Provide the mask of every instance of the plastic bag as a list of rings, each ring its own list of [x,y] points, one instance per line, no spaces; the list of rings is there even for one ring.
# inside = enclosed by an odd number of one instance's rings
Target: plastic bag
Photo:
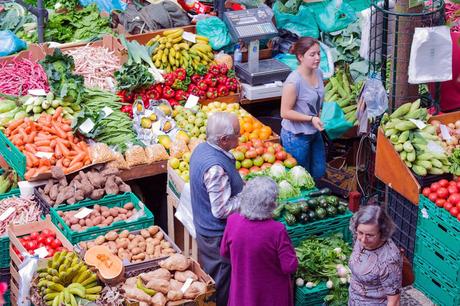
[[[4,31],[0,31],[0,56],[7,56],[18,52],[27,48],[27,44],[22,40],[17,37],[14,33],[8,30]]]
[[[93,163],[104,163],[112,161],[116,158],[115,157],[112,150],[104,143],[95,143],[90,145],[90,151],[91,159]]]
[[[385,89],[380,79],[375,76],[371,77],[366,80],[361,96],[366,106],[367,113],[368,119],[377,117],[383,114],[387,110],[388,106],[388,97]]]
[[[108,163],[107,166],[112,168],[116,168],[120,170],[124,170],[129,169],[129,167],[125,159],[121,153],[117,152],[116,152],[112,155],[114,156],[114,160]]]
[[[345,3],[341,0],[331,0],[327,1],[315,3],[303,4],[314,14],[316,22],[320,30],[324,32],[334,32],[346,28],[350,23],[354,22],[357,18],[355,11],[349,4]]]
[[[203,36],[208,37],[210,46],[215,50],[218,50],[226,46],[231,43],[231,38],[229,33],[227,27],[224,22],[217,17],[211,17],[198,21],[196,26],[196,30],[197,34]]]
[[[135,145],[131,147],[125,152],[125,157],[128,167],[132,167],[138,165],[146,164],[149,163],[144,150],[141,146]]]
[[[169,156],[164,147],[160,144],[154,144],[145,148],[145,152],[148,162],[151,163],[158,161],[167,160],[169,159]]]
[[[436,26],[438,27],[420,28],[415,28],[411,49],[408,76],[408,82],[412,84],[416,84],[432,82],[440,82],[447,81],[452,79],[452,42],[449,27],[445,26]]]
[[[351,128],[353,125],[345,119],[345,116],[343,111],[336,102],[323,102],[323,108],[321,114],[321,121],[323,122],[325,131],[331,140],[338,138]]]
[[[37,269],[39,257],[37,255],[31,256],[27,254],[24,260],[19,267],[19,276],[20,281],[19,286],[19,293],[17,299],[17,305],[27,306],[31,305],[30,298],[30,286],[31,286],[34,274]]]
[[[357,12],[359,12],[369,8],[371,4],[371,0],[342,0],[349,5]]]
[[[105,11],[106,12],[111,13],[113,9],[114,10],[124,11],[128,4],[120,0],[79,0],[80,4],[85,7],[95,2],[101,12]]]
[[[315,38],[319,38],[319,30],[317,25],[315,21],[315,17],[309,9],[302,5],[299,8],[297,14],[291,14],[283,12],[281,8],[283,4],[278,1],[273,5],[273,10],[276,22],[277,29],[284,29],[294,33],[301,37],[303,36],[307,36]]]
[[[173,140],[170,150],[170,155],[171,157],[175,157],[180,159],[184,153],[188,152],[189,150],[186,143],[183,139],[177,138]]]

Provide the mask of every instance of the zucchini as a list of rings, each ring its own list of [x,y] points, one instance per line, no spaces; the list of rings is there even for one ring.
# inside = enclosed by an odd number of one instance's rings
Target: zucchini
[[[310,192],[308,196],[312,198],[321,196],[325,195],[329,195],[331,194],[331,190],[328,188],[323,188],[317,191]]]
[[[402,105],[391,114],[390,117],[392,119],[396,118],[400,118],[406,115],[411,109],[411,103],[406,103]]]
[[[286,212],[284,216],[285,221],[288,225],[292,226],[293,225],[297,222],[295,216],[288,212]]]
[[[410,141],[406,141],[403,145],[404,152],[405,150],[408,153],[414,152],[414,148],[411,143]]]
[[[274,209],[273,214],[273,218],[275,219],[279,219],[281,217],[282,213],[283,212],[285,208],[285,204],[280,204]]]
[[[418,165],[414,165],[413,164],[412,169],[414,172],[416,174],[420,176],[426,176],[427,174],[427,170],[423,167]]]

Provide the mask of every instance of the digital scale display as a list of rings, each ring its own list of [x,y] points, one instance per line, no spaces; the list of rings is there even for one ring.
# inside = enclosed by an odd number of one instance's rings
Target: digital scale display
[[[224,18],[233,36],[243,40],[265,38],[276,35],[278,32],[271,19],[272,17],[272,13],[266,11],[266,8],[260,6],[260,8],[238,11],[230,11],[224,13]]]

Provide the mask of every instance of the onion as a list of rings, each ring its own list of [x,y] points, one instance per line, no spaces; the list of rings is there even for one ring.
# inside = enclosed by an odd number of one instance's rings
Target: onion
[[[304,284],[304,280],[301,278],[297,278],[296,280],[296,284],[298,287],[302,287]]]
[[[314,287],[314,283],[312,282],[307,282],[305,286],[307,288],[313,288]]]
[[[333,282],[330,280],[328,280],[326,284],[327,288],[329,289],[333,288]]]

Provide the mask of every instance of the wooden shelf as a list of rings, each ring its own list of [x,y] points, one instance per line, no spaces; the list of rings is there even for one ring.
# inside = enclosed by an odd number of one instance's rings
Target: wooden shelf
[[[161,174],[167,173],[167,160],[161,161],[150,164],[135,166],[128,170],[121,171],[119,176],[125,181],[128,181],[142,178],[149,177]]]

